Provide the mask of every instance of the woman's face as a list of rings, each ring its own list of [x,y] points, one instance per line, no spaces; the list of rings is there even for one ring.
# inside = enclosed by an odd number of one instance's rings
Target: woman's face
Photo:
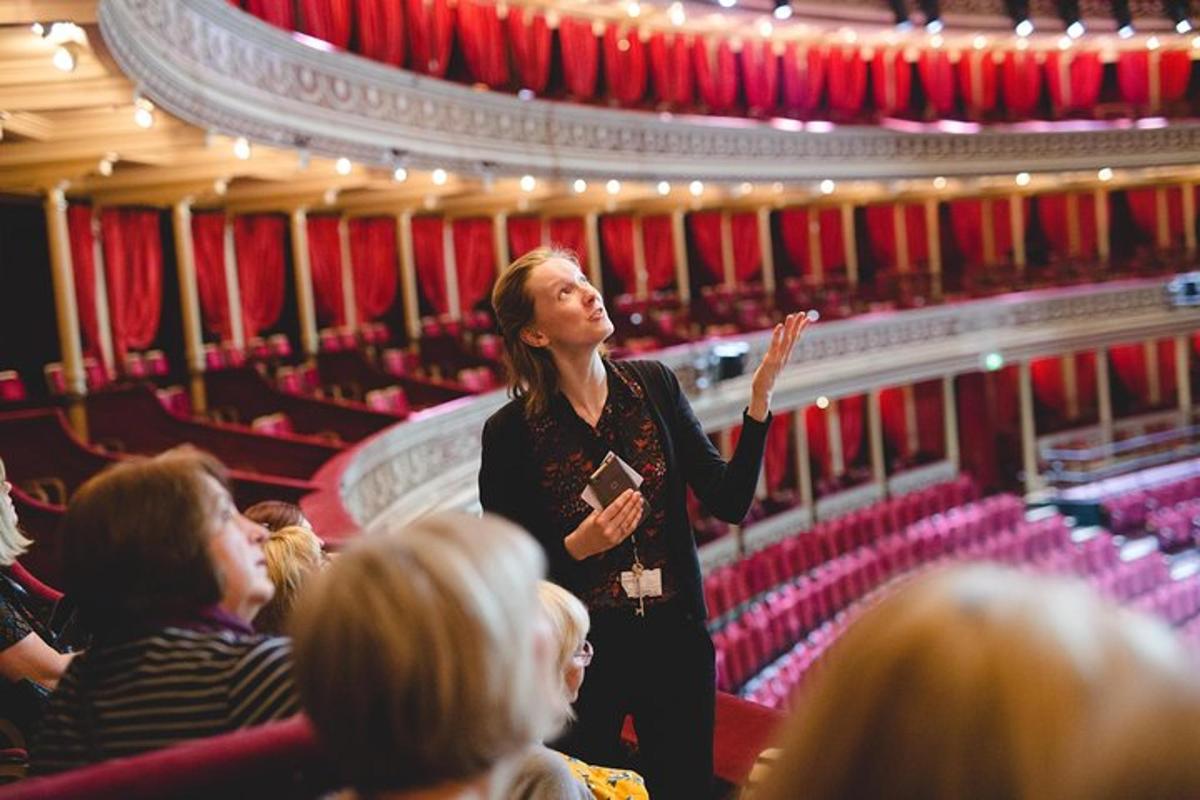
[[[523,335],[526,343],[536,347],[547,347],[566,350],[598,346],[613,334],[614,327],[606,312],[600,293],[594,288],[576,264],[556,257],[534,267],[528,277],[525,289],[534,300],[534,320]]]
[[[257,613],[273,596],[274,588],[267,571],[263,545],[269,535],[266,529],[243,516],[236,508],[228,492],[214,479],[207,477],[211,489],[217,495],[215,528],[209,541],[209,555],[220,578],[222,589],[221,607],[248,623]]]
[[[584,640],[578,644],[566,666],[564,676],[564,682],[569,698],[572,703],[576,701],[585,676],[586,668],[590,664],[592,656],[592,648],[590,642]]]

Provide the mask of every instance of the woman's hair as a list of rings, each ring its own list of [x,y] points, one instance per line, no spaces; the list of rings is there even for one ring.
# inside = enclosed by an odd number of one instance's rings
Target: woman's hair
[[[229,484],[226,468],[212,456],[191,448],[178,448],[153,458],[138,458],[113,465],[85,482],[70,501],[62,524],[64,580],[76,601],[82,623],[91,631],[100,633],[184,615],[220,601],[223,582],[209,555],[209,543],[216,526],[219,497],[208,477],[228,492]]]
[[[273,532],[291,526],[304,526],[306,520],[302,511],[298,505],[282,501],[268,500],[253,504],[244,512],[244,516]]]
[[[1200,696],[1189,659],[1165,625],[1107,605],[1082,583],[1028,576],[992,566],[972,566],[926,576],[905,587],[864,615],[838,642],[797,699],[799,710],[785,726],[781,755],[756,799],[856,800],[862,798],[1003,800],[1098,797],[1085,788],[1097,769],[1097,752],[1106,752],[1109,763],[1144,763],[1146,752],[1160,746],[1160,739],[1130,737],[1127,724],[1143,713],[1171,708],[1191,723],[1185,757],[1192,780],[1187,793],[1170,797],[1200,796],[1200,746],[1190,743],[1200,725]],[[1113,798],[1168,797],[1135,793],[1106,795]],[[1154,726],[1139,725],[1140,735]]]
[[[555,636],[556,652],[554,689],[555,699],[561,702],[560,712],[565,719],[572,719],[571,702],[565,682],[566,670],[585,640],[590,628],[590,619],[588,611],[582,601],[569,591],[549,581],[542,581],[539,586],[538,596]]]
[[[302,585],[326,563],[321,541],[310,529],[296,525],[290,525],[271,532],[263,547],[268,574],[275,588],[272,599],[260,609],[253,622],[255,629],[260,632],[281,635]]]
[[[526,415],[536,416],[545,412],[558,384],[557,369],[547,348],[533,347],[522,340],[521,333],[534,321],[535,313],[534,299],[527,290],[528,277],[535,268],[551,260],[560,259],[578,266],[578,260],[572,252],[556,248],[541,247],[528,252],[510,264],[498,279],[492,293],[492,305],[504,343],[510,395],[524,399]]]
[[[549,733],[554,720],[542,688],[549,676],[550,656],[538,605],[537,584],[545,569],[543,552],[526,532],[499,517],[438,514],[401,528],[385,525],[356,540],[307,587],[292,613],[296,681],[300,695],[321,741],[349,782],[363,792],[407,790],[475,779]]]
[[[26,552],[32,542],[22,534],[18,527],[17,519],[11,515],[4,504],[0,503],[0,566],[8,566],[14,563],[19,556]],[[2,459],[0,459],[0,485],[7,480],[6,468]]]

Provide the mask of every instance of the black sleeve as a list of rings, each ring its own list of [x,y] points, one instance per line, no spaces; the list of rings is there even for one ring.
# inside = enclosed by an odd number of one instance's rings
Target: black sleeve
[[[742,432],[731,460],[726,463],[699,423],[672,370],[660,364],[674,407],[664,412],[675,417],[672,430],[677,458],[687,481],[707,510],[720,520],[739,525],[745,517],[754,498],[764,453],[766,437],[772,418],[770,413],[762,423],[743,412]]]
[[[566,551],[564,542],[565,536],[552,530],[542,521],[544,517],[537,505],[529,473],[520,463],[528,448],[520,429],[520,420],[504,414],[497,414],[485,423],[482,438],[481,466],[479,474],[479,494],[483,511],[503,516],[531,533],[543,548],[547,557],[551,579],[563,586],[571,587],[580,564]]]

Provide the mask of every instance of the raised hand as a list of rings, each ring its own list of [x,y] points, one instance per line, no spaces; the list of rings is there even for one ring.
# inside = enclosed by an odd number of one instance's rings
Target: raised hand
[[[776,325],[773,331],[769,348],[753,376],[751,399],[748,412],[751,417],[759,421],[765,420],[769,410],[771,398],[776,381],[780,372],[789,359],[793,349],[803,332],[811,322],[805,313],[794,313],[788,315],[784,322]]]

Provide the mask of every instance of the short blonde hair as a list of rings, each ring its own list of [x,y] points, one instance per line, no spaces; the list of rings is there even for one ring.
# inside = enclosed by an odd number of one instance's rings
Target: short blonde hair
[[[288,618],[303,584],[324,565],[325,560],[320,539],[310,529],[297,525],[291,525],[272,531],[263,546],[268,574],[275,588],[272,598],[254,617],[254,628],[261,632],[279,635],[283,633]]]
[[[32,541],[25,537],[18,528],[17,519],[0,506],[0,566],[10,566],[32,545]],[[0,485],[7,481],[6,468],[2,459],[0,459]]]
[[[800,711],[786,724],[781,755],[757,799],[847,800],[870,797],[922,800],[1091,797],[1080,786],[1095,766],[1098,731],[1123,731],[1130,709],[1147,707],[1139,699],[1157,693],[1189,708],[1194,731],[1200,724],[1200,695],[1188,656],[1164,624],[1107,605],[1082,583],[1032,576],[978,564],[921,577],[866,613],[834,648],[797,700]],[[1105,746],[1113,752],[1148,746],[1121,736],[1121,744]],[[1172,797],[1199,796],[1200,785],[1192,784],[1192,793]]]
[[[350,782],[362,792],[416,789],[478,778],[548,734],[554,721],[543,693],[551,662],[538,636],[539,616],[537,585],[546,567],[541,549],[526,532],[499,517],[440,513],[399,529],[388,525],[355,541],[306,589],[296,606],[292,622],[296,679],[299,693],[321,741]]]
[[[538,590],[539,599],[553,630],[557,647],[555,670],[557,696],[566,707],[561,711],[566,718],[571,718],[570,701],[565,683],[566,671],[571,661],[585,640],[590,628],[590,618],[587,608],[579,598],[561,586],[548,581],[541,581]]]

